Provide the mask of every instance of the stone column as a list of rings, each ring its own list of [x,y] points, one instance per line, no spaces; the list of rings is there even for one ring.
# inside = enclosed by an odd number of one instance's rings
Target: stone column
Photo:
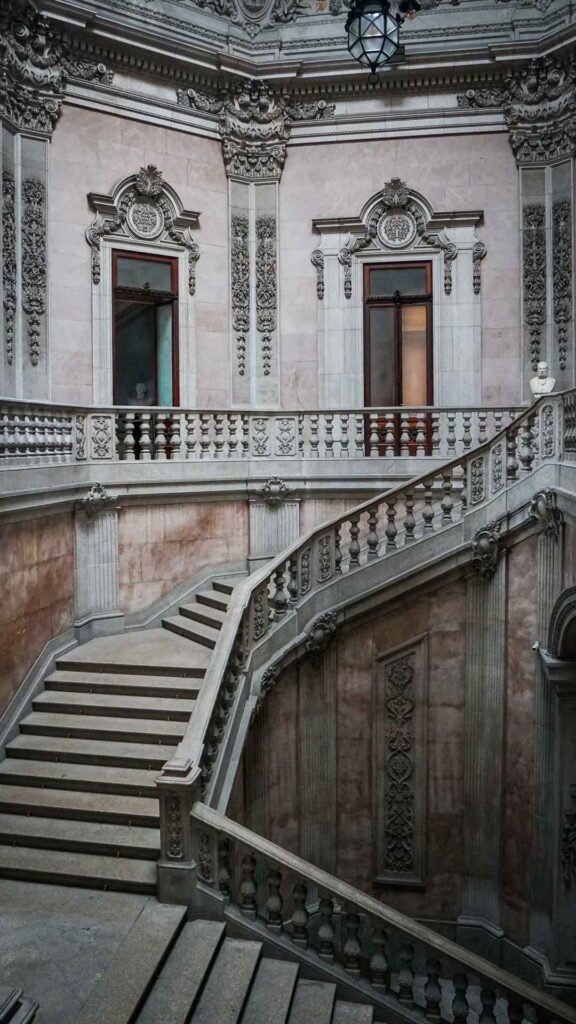
[[[480,945],[479,952],[490,953],[493,939],[501,937],[500,918],[500,900],[502,792],[504,727],[505,718],[506,562],[503,556],[492,567],[480,566],[485,575],[474,574],[467,581],[466,705],[465,713],[464,820],[464,875],[460,924],[481,929],[475,939]]]
[[[118,510],[114,503],[114,498],[108,495],[100,485],[96,484],[91,489],[87,497],[77,504],[75,515],[75,633],[82,642],[95,636],[118,632],[123,628],[123,614],[118,607],[118,550],[117,527]]]

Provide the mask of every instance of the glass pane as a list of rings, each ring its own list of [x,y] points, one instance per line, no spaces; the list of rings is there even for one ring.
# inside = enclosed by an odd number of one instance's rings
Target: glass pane
[[[171,263],[152,260],[117,257],[117,284],[122,287],[141,288],[148,288],[154,291],[166,291],[171,292]]]
[[[396,369],[394,332],[395,316],[395,310],[391,307],[369,309],[370,323],[369,350],[370,372],[368,402],[369,406],[388,406],[396,404]]]
[[[173,405],[172,386],[172,304],[157,307],[157,319],[158,339],[157,360],[158,404],[162,406],[169,406]]]
[[[427,405],[427,313],[426,306],[403,306],[401,311],[402,315],[402,404],[416,406]]]
[[[115,302],[114,378],[114,403],[121,405],[156,405],[155,365],[156,306],[121,300]]]
[[[370,271],[370,297],[386,296],[391,297],[395,295],[397,291],[402,295],[427,295],[426,280],[426,267],[421,267],[408,268],[396,267],[375,269]]]

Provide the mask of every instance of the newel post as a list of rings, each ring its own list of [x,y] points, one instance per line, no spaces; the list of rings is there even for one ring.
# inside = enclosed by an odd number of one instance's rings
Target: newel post
[[[160,902],[190,905],[196,888],[198,872],[197,853],[192,829],[191,812],[194,803],[201,799],[200,769],[189,760],[175,756],[164,767],[156,782],[158,789],[160,813],[161,855],[158,864],[158,898]]]

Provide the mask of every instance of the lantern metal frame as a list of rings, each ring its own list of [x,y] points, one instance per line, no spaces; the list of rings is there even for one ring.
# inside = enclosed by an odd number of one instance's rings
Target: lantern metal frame
[[[348,52],[362,65],[370,69],[372,75],[376,74],[379,67],[393,59],[400,49],[400,28],[406,17],[413,17],[421,7],[419,0],[353,0],[345,24],[345,29],[348,35]]]

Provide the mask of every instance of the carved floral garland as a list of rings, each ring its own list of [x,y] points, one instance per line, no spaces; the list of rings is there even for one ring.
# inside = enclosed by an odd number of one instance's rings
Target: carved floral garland
[[[262,337],[262,360],[264,376],[271,375],[272,335],[276,328],[277,314],[277,279],[276,256],[276,218],[271,215],[262,215],[256,218],[256,326]]]
[[[569,199],[554,202],[553,209],[553,305],[554,321],[557,327],[557,337],[559,366],[561,370],[566,370],[568,349],[568,325],[572,318],[572,205]]]
[[[28,318],[28,332],[30,360],[33,366],[37,366],[40,358],[40,345],[41,319],[46,311],[46,196],[44,184],[38,178],[29,178],[24,181],[22,189],[23,206],[22,229],[22,307]]]
[[[523,274],[524,296],[524,320],[529,329],[529,338],[530,360],[532,368],[535,373],[540,357],[542,334],[542,328],[546,321],[546,248],[545,209],[542,204],[530,204],[524,207],[523,216]]]
[[[2,176],[2,273],[6,360],[10,366],[13,361],[13,353],[16,306],[17,302],[16,295],[17,268],[16,247],[15,194],[15,182],[14,175],[5,169]]]
[[[246,368],[246,352],[247,338],[250,328],[250,274],[248,241],[249,225],[248,216],[244,214],[233,214],[231,220],[232,235],[231,262],[232,320],[234,330],[236,334],[236,346],[239,376],[244,376]]]

